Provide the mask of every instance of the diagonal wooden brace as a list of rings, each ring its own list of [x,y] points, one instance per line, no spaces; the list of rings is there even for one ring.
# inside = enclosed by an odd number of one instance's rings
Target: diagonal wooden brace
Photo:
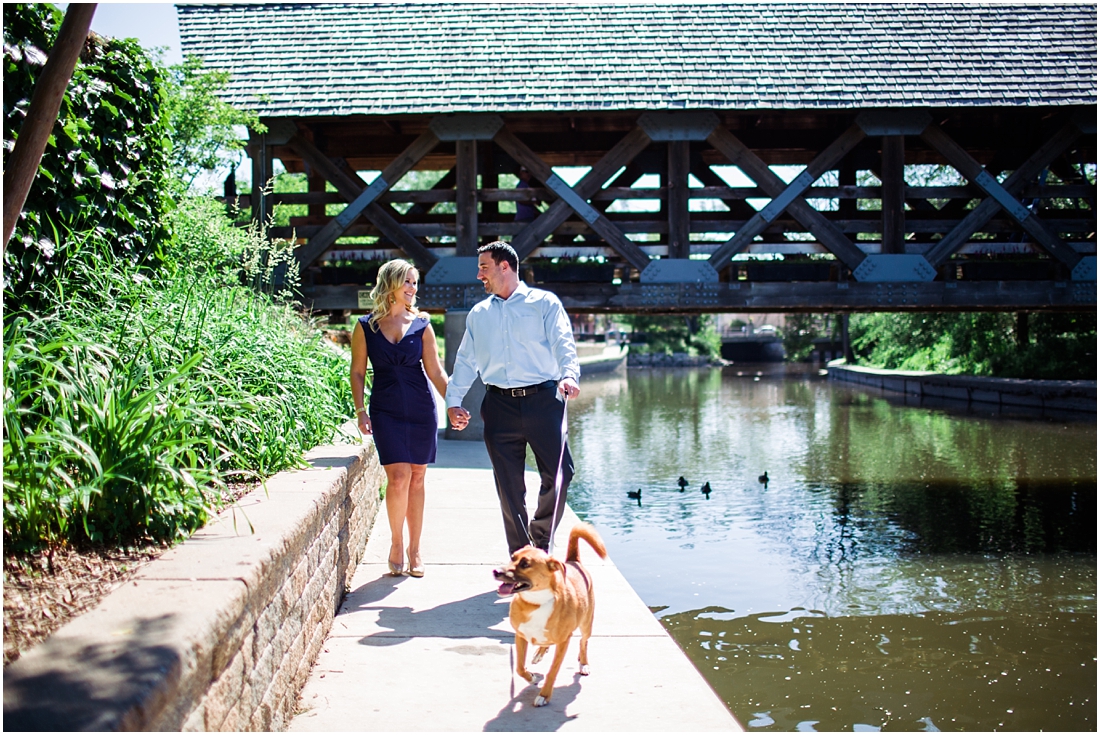
[[[1037,217],[1016,200],[1016,196],[1023,187],[1031,182],[1080,136],[1081,130],[1075,122],[1069,122],[1060,129],[1001,184],[964,150],[953,141],[937,125],[930,125],[921,136],[943,155],[962,174],[989,195],[931,249],[924,255],[931,264],[938,265],[947,260],[1003,208],[1050,253],[1072,270],[1082,257],[1042,224]]]
[[[529,170],[533,177],[544,182],[559,198],[544,212],[513,239],[512,244],[521,260],[528,256],[535,248],[574,212],[578,214],[620,254],[634,267],[643,270],[649,264],[649,258],[640,247],[627,238],[608,218],[589,204],[587,199],[596,193],[608,179],[650,144],[649,136],[640,128],[636,128],[616,144],[573,188],[568,187],[541,158],[508,130],[502,128],[494,139],[512,158]]]
[[[801,197],[813,182],[850,152],[866,136],[858,125],[853,125],[816,157],[804,171],[788,186],[757,156],[729,131],[719,126],[708,137],[708,142],[748,176],[767,194],[772,197],[772,201],[749,220],[734,237],[718,248],[708,261],[717,271],[726,267],[731,257],[744,249],[784,211],[789,211],[792,216],[811,231],[820,242],[850,268],[855,269],[863,260],[866,255],[823,215],[812,207]]]
[[[439,139],[429,130],[420,136],[392,161],[370,185],[366,185],[358,176],[352,179],[341,171],[318,149],[299,135],[291,139],[288,145],[297,152],[319,173],[332,183],[349,202],[343,211],[331,220],[305,245],[298,249],[296,255],[303,266],[311,263],[331,246],[360,215],[364,214],[404,251],[423,265],[431,266],[437,258],[380,208],[371,206],[391,185],[395,183],[439,143]],[[391,232],[394,225],[408,237],[395,236]],[[414,241],[419,247],[412,251],[408,249]],[[382,215],[384,219],[380,221],[374,218]]]

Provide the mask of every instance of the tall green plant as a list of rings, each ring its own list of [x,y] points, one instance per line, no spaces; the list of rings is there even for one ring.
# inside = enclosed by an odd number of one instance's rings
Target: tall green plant
[[[231,476],[259,477],[302,464],[305,451],[335,438],[338,426],[351,417],[347,356],[323,340],[297,312],[276,281],[292,285],[296,279],[290,244],[270,244],[259,230],[234,227],[215,200],[185,198],[170,218],[176,237],[157,270],[140,269],[108,258],[109,244],[94,234],[75,242],[66,272],[47,282],[43,299],[52,309],[5,320],[4,532],[6,541],[21,548],[63,540],[117,541],[181,537],[200,526],[222,500],[225,481]]]

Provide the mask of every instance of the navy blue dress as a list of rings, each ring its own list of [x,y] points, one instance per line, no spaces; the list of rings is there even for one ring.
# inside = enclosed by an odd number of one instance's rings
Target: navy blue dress
[[[366,339],[368,358],[374,370],[368,408],[374,439],[382,466],[397,463],[427,464],[435,462],[437,439],[437,419],[434,401],[422,363],[424,331],[430,322],[426,316],[416,317],[403,338],[396,344],[390,343],[382,333],[371,328],[368,315],[358,319]]]

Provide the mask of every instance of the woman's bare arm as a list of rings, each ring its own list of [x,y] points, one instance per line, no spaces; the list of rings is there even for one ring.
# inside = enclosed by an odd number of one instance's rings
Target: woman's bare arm
[[[350,384],[358,427],[363,434],[372,434],[372,426],[365,407],[364,398],[368,353],[365,335],[361,324],[357,322],[351,338],[351,347],[352,355],[350,375]]]
[[[448,378],[439,359],[435,335],[430,323],[426,327],[424,332],[422,358],[427,376],[441,396],[445,398],[448,382]]]

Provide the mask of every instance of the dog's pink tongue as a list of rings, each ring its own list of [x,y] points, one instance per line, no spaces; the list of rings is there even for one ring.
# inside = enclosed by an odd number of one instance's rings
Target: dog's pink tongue
[[[498,595],[503,596],[507,596],[513,594],[515,583],[513,582],[503,582],[498,588]]]

